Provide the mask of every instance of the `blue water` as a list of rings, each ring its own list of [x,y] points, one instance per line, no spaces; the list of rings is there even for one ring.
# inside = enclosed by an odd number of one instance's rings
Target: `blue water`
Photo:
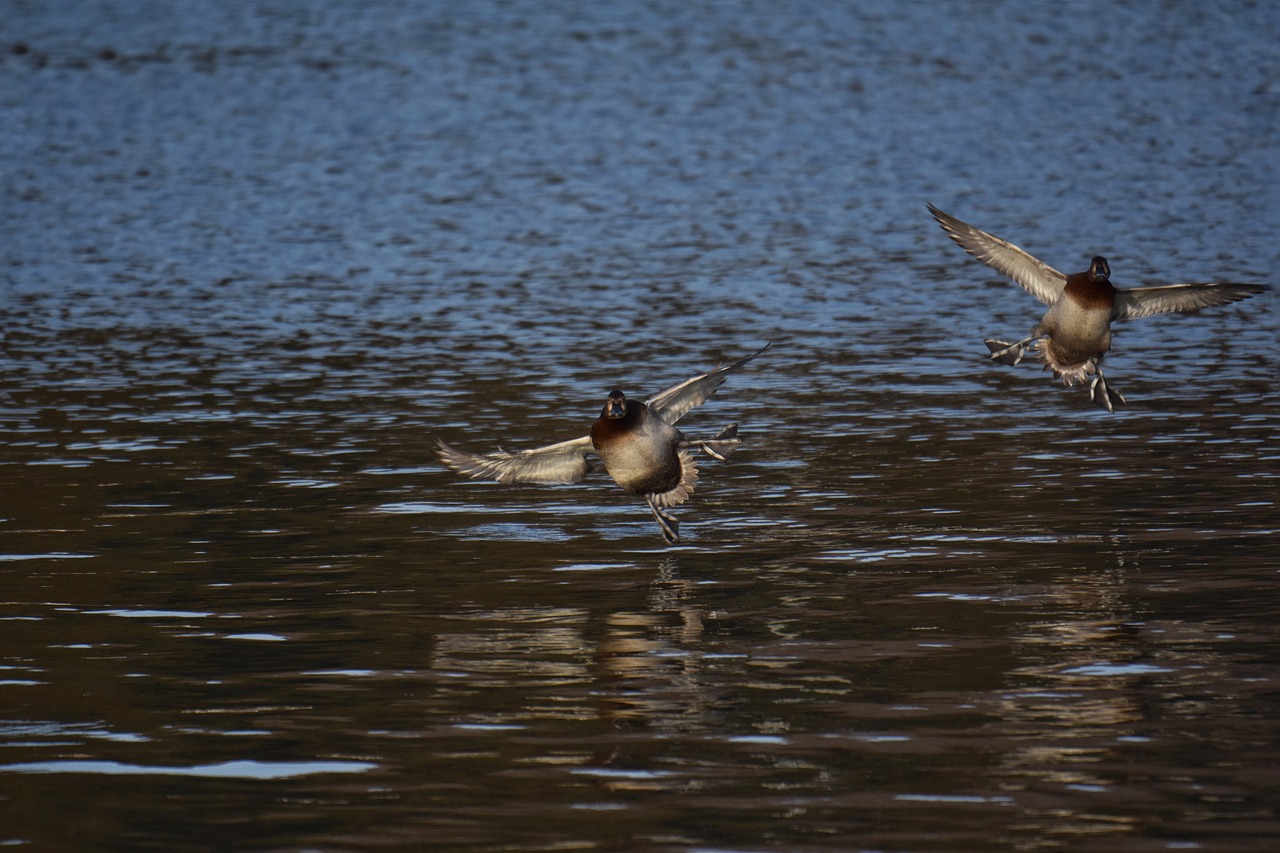
[[[1014,242],[1065,272],[1105,254],[1119,286],[1214,279],[1274,284],[1280,228],[1280,13],[1270,4],[911,2],[26,3],[0,3],[0,506],[0,843],[43,849],[148,849],[779,850],[1270,849],[1280,838],[1272,769],[1277,763],[1276,449],[1279,433],[1277,291],[1209,312],[1119,323],[1106,374],[1131,403],[1111,416],[1034,368],[991,365],[981,338],[1025,335],[1043,306],[953,245],[927,214],[926,201]],[[517,449],[584,434],[611,387],[644,396],[771,341],[774,345],[680,424],[697,436],[739,421],[745,444],[725,463],[712,462],[680,516],[685,543],[665,548],[645,507],[599,473],[572,487],[465,482],[436,464],[433,437],[476,450]]]

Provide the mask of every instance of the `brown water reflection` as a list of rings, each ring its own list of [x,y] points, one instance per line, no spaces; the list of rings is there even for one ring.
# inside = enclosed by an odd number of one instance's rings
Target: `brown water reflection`
[[[12,391],[65,413],[57,422],[24,421],[7,438],[25,486],[3,492],[4,617],[21,639],[4,661],[13,703],[5,733],[13,837],[56,842],[64,820],[37,803],[77,796],[112,815],[118,837],[182,847],[192,809],[224,845],[413,844],[428,836],[479,849],[574,843],[652,848],[916,849],[1159,846],[1190,838],[1241,850],[1277,832],[1272,789],[1277,604],[1262,591],[1273,577],[1274,409],[1245,371],[1230,387],[1252,411],[1102,416],[1052,399],[1053,432],[1039,421],[997,424],[967,375],[914,401],[911,416],[876,409],[882,388],[850,388],[848,405],[828,406],[830,379],[856,368],[811,369],[831,355],[791,342],[797,360],[745,380],[708,406],[741,409],[747,445],[705,485],[681,548],[663,548],[644,513],[602,478],[572,488],[500,487],[461,481],[422,462],[429,436],[398,397],[347,420],[346,397],[227,389],[228,415],[172,421],[163,413],[201,408],[140,379],[111,406],[82,391],[45,385]],[[416,345],[408,339],[384,354],[394,363]],[[385,360],[347,364],[353,378]],[[451,395],[476,393],[459,379]]]

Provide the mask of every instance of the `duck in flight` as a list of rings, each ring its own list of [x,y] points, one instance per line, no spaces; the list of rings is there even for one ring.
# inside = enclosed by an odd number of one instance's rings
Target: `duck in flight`
[[[628,398],[619,390],[612,391],[587,436],[515,453],[502,451],[481,455],[459,450],[438,439],[438,455],[444,464],[463,476],[507,482],[566,484],[579,482],[589,473],[588,452],[598,454],[607,473],[626,491],[644,496],[667,544],[679,543],[678,521],[666,508],[681,505],[690,495],[700,475],[692,453],[697,450],[721,461],[740,444],[735,422],[708,440],[690,440],[673,424],[712,395],[727,379],[728,374],[756,358],[768,348],[768,343],[754,354],[684,381],[642,401]]]
[[[1026,338],[1015,343],[986,339],[991,359],[1016,366],[1031,350],[1067,387],[1089,381],[1091,399],[1109,412],[1127,402],[1122,394],[1106,382],[1100,365],[1111,344],[1111,322],[1171,312],[1188,312],[1231,303],[1268,290],[1265,285],[1234,283],[1190,283],[1118,289],[1111,284],[1109,264],[1104,257],[1094,256],[1087,270],[1066,276],[1013,244],[955,218],[930,204],[929,210],[950,238],[973,256],[1021,285],[1025,290],[1050,307]]]

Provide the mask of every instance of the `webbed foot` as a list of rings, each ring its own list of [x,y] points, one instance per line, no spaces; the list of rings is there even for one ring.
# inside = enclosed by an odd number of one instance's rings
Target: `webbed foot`
[[[985,339],[984,342],[988,347],[991,353],[990,358],[1006,365],[1013,366],[1019,364],[1026,354],[1028,347],[1036,338],[1029,337],[1015,343],[1010,343],[994,339]]]
[[[690,444],[715,459],[724,462],[726,456],[736,450],[741,442],[737,437],[738,424],[734,423],[726,427],[711,439],[695,441]]]
[[[677,544],[680,540],[678,532],[679,522],[675,517],[658,506],[654,501],[652,496],[646,496],[646,500],[660,528],[664,540],[669,544]]]
[[[1090,395],[1092,402],[1105,409],[1110,413],[1114,413],[1115,406],[1128,404],[1125,398],[1117,389],[1108,385],[1100,370],[1090,384]]]

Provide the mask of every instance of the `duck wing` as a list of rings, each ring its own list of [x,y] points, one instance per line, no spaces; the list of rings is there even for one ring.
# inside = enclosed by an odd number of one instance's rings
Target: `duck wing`
[[[951,239],[976,258],[1019,284],[1032,295],[1047,305],[1055,304],[1065,287],[1066,276],[1015,245],[966,223],[928,204],[928,209]]]
[[[1117,292],[1112,314],[1114,320],[1131,319],[1169,312],[1188,312],[1232,303],[1266,291],[1266,285],[1235,283],[1181,283],[1168,285],[1143,287],[1121,290]]]
[[[561,484],[576,483],[585,477],[590,469],[586,454],[593,450],[591,438],[587,436],[538,448],[512,453],[502,451],[481,455],[459,450],[438,439],[437,453],[444,464],[458,473],[471,478],[485,478],[503,482],[523,482],[545,484]]]
[[[749,356],[727,365],[721,365],[706,373],[693,377],[660,392],[643,401],[656,415],[668,424],[674,424],[689,411],[709,398],[726,380],[729,373],[752,360],[769,348],[770,342]]]

